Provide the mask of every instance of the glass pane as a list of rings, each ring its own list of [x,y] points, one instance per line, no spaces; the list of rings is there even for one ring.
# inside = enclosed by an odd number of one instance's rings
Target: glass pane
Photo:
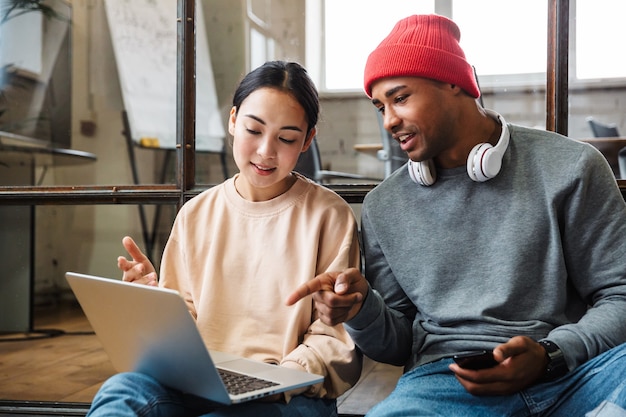
[[[626,10],[624,3],[604,0],[577,0],[570,8],[574,29],[570,35],[570,88],[568,94],[568,136],[591,143],[605,156],[617,179],[626,179],[626,139],[622,137],[626,127],[623,109],[624,103],[624,86],[626,82],[626,61],[620,53],[616,53],[615,42],[623,36],[618,30],[621,25],[620,18]]]
[[[211,53],[208,40],[204,12],[204,8],[210,7],[199,2],[196,14],[196,107],[196,149],[198,158],[202,157],[203,162],[209,160],[215,168],[217,175],[200,177],[202,172],[206,174],[207,170],[201,170],[200,159],[196,159],[196,183],[213,183],[220,182],[228,172],[226,164],[226,148],[225,144],[226,136],[225,124],[219,106]]]
[[[363,0],[324,1],[324,43],[325,83],[322,89],[335,90],[362,90],[363,69],[368,55],[391,30],[398,20],[409,15],[434,12],[434,1],[394,0],[387,0],[382,8],[379,1]]]
[[[16,9],[0,25],[0,172],[5,184],[40,185],[138,184],[175,183],[175,171],[172,164],[176,139],[177,29],[177,2],[141,0],[131,2],[97,1],[87,4],[53,0],[42,4],[39,10]],[[211,156],[219,176],[206,180],[212,183],[223,180],[221,157],[225,151],[224,119],[219,106],[202,7],[197,7],[196,149]],[[32,167],[29,177],[17,173],[16,165]]]
[[[471,2],[453,1],[453,17],[461,31],[461,45],[465,51],[467,59],[476,69],[484,107],[497,111],[509,122],[532,127],[545,128],[546,116],[546,104],[545,95],[547,56],[547,20],[548,2],[544,0],[520,0],[503,2],[494,0],[479,0]],[[487,16],[503,16],[495,19]],[[488,15],[484,14],[485,9],[490,11]]]
[[[576,51],[576,78],[584,79],[626,78],[626,57],[621,53],[616,53],[615,42],[623,37],[622,27],[623,18],[626,13],[626,3],[609,0],[576,0],[575,33]]]
[[[128,256],[120,241],[126,235],[131,236],[158,269],[165,242],[169,235],[176,209],[173,205],[153,206],[143,206],[150,221],[149,243],[143,238],[144,234],[139,222],[139,206],[129,205],[84,205],[80,206],[43,206],[35,207],[13,206],[0,206],[0,241],[3,249],[0,253],[0,261],[4,268],[3,278],[0,282],[0,334],[5,338],[20,338],[25,339],[46,336],[46,327],[40,325],[40,310],[76,301],[65,279],[65,272],[72,271],[119,279],[122,275],[117,266],[117,256]],[[63,392],[45,383],[33,398],[31,390],[24,390],[25,376],[20,374],[6,375],[3,381],[10,379],[15,382],[14,388],[3,385],[3,400],[31,399],[53,401],[65,401],[72,392]],[[19,342],[21,344],[2,344],[9,350],[4,352],[29,349],[32,345]],[[89,402],[94,392],[88,393],[80,401]],[[97,366],[107,366],[106,355]],[[37,358],[43,365],[50,357]],[[159,215],[157,221],[153,222],[158,209]],[[13,365],[12,370],[20,368]],[[63,329],[71,331],[71,327]]]
[[[0,159],[5,183],[18,183],[28,185],[55,185],[133,183],[123,126],[122,112],[125,108],[109,29],[102,2],[95,2],[88,8],[79,6],[75,9],[68,1],[53,0],[46,2],[33,2],[39,7],[33,10],[27,8],[31,2],[23,2],[1,25],[0,48],[3,72],[0,101]],[[154,151],[137,157],[147,159],[148,166],[154,166]],[[15,167],[25,165],[32,168],[27,177]],[[128,67],[118,69],[120,74],[132,73]],[[28,56],[41,56],[39,65]],[[27,36],[19,32],[24,27],[28,27]],[[143,181],[148,178],[142,165]],[[136,114],[129,119],[135,121]]]
[[[268,61],[267,41],[266,37],[258,31],[253,28],[250,31],[250,55],[251,69],[256,68],[263,64],[267,59]]]
[[[529,126],[544,127],[546,118],[546,101],[545,97],[547,50],[547,18],[548,4],[547,0],[515,1],[480,0],[476,1],[451,1],[449,11],[461,30],[461,44],[470,63],[476,66],[483,95],[483,106],[500,112],[507,121]],[[354,95],[344,94],[323,100],[324,117],[320,129],[320,146],[322,162],[332,169],[382,177],[400,164],[393,161],[393,148],[385,149],[386,135],[382,130],[371,105],[362,93],[362,73],[365,62],[354,59],[362,48],[364,57],[386,36],[394,23],[400,18],[413,13],[432,13],[429,2],[418,2],[427,10],[416,10],[414,1],[411,11],[404,10],[390,20],[389,27],[382,28],[387,11],[400,9],[392,7],[368,9],[362,1],[348,13],[338,8],[347,2],[325,2],[326,46],[337,48],[336,56],[331,56],[326,50],[326,87],[330,86],[331,80],[340,80],[339,76],[346,76],[345,86],[356,88]],[[443,2],[436,2],[436,13],[442,14],[446,11]],[[516,18],[493,19],[492,16],[516,16]],[[353,16],[358,16],[352,23],[345,23]],[[346,27],[350,27],[349,34],[342,34]],[[359,69],[351,73],[352,64]],[[373,38],[366,47],[370,33]],[[335,182],[350,182],[344,179]]]
[[[504,2],[496,0],[477,0],[471,1],[453,1],[453,18],[461,29],[461,44],[465,51],[468,61],[475,67],[478,74],[483,77],[483,86],[496,85],[529,84],[542,83],[545,79],[547,60],[547,17],[548,5],[546,0],[520,0]],[[490,11],[488,15],[483,14],[486,9]],[[503,16],[503,18],[494,18],[490,16]]]
[[[19,7],[11,12],[8,8],[8,2],[3,2],[0,11],[0,74],[0,131],[36,139],[43,144],[53,144],[61,146],[68,146],[70,142],[71,96],[71,36],[69,23],[71,18],[71,11],[68,5],[60,1],[53,2],[50,11],[43,6],[26,12]]]

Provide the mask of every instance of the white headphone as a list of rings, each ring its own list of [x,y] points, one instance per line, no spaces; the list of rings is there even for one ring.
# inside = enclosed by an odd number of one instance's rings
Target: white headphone
[[[469,177],[474,181],[479,182],[483,182],[495,177],[499,173],[502,163],[502,159],[509,143],[510,134],[505,120],[501,115],[491,110],[486,110],[487,114],[497,119],[502,127],[501,135],[495,147],[489,143],[481,143],[477,145],[470,151],[467,161],[467,172]],[[425,161],[415,162],[409,159],[407,167],[411,178],[414,182],[424,186],[429,186],[435,183],[436,179],[436,169],[433,160],[431,159]]]

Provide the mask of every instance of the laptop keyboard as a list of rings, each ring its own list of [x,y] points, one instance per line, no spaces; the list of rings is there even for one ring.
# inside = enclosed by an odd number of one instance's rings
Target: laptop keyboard
[[[260,378],[221,369],[217,369],[221,378],[229,393],[234,395],[241,394],[259,389],[278,385],[278,383]]]

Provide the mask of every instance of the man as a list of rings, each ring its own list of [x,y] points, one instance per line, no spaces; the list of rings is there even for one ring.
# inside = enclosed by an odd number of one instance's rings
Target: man
[[[606,159],[592,147],[549,132],[508,124],[497,113],[483,109],[476,101],[480,94],[472,69],[459,45],[460,33],[455,23],[439,15],[419,15],[401,20],[370,56],[365,67],[365,91],[383,116],[385,125],[411,159],[406,168],[398,170],[366,196],[361,212],[365,262],[364,278],[357,269],[324,274],[296,290],[287,300],[288,305],[312,293],[322,320],[331,325],[342,322],[362,351],[374,360],[405,366],[405,372],[390,396],[371,410],[370,416],[406,415],[485,416],[625,416],[626,396],[626,206]],[[455,363],[452,356],[474,351],[491,352],[496,365],[481,370]]]

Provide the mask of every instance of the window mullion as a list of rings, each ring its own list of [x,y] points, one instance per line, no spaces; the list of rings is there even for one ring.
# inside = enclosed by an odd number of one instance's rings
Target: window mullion
[[[178,0],[177,67],[177,127],[176,132],[177,162],[176,171],[177,185],[181,192],[178,204],[179,208],[184,204],[184,193],[195,186],[195,137],[196,91],[195,66],[196,62],[195,51],[195,28],[196,16],[195,0]]]

